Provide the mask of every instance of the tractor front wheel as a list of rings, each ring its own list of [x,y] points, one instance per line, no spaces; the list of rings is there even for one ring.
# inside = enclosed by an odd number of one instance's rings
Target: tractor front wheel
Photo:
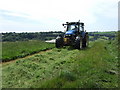
[[[74,45],[75,49],[82,49],[82,41],[79,36],[75,41],[75,47]]]
[[[56,48],[64,47],[63,46],[63,38],[58,36],[56,39],[56,43],[55,44]]]

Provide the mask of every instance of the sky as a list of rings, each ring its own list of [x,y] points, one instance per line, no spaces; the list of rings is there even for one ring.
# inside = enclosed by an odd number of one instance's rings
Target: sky
[[[118,29],[118,4],[119,0],[0,0],[0,32],[34,32],[53,31],[64,31],[65,29],[62,25],[63,23],[70,22],[76,22],[79,20],[84,23],[85,23],[85,30],[89,32],[94,31],[117,31]]]

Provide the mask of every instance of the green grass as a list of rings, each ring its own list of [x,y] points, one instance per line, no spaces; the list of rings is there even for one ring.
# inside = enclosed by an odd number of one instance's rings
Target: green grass
[[[113,88],[118,87],[118,79],[117,75],[118,71],[117,66],[118,65],[117,60],[118,62],[117,58],[114,57],[117,55],[113,56],[111,55],[111,51],[107,50],[105,48],[107,44],[103,41],[101,41],[94,43],[94,45],[90,49],[82,51],[80,51],[74,60],[74,64],[70,66],[70,68],[65,68],[63,69],[67,72],[63,74],[62,73],[62,78],[60,77],[61,75],[57,75],[59,76],[57,77],[45,82],[40,87],[46,88],[44,87],[50,88],[51,86],[57,88],[55,87],[59,88],[59,84],[61,85],[60,88]],[[111,48],[106,48],[109,49]],[[66,79],[69,78],[71,79]]]
[[[25,41],[11,42],[2,42],[2,60],[5,61],[9,61],[9,60],[18,58],[26,56],[40,51],[43,50],[51,48],[55,47],[54,46],[54,44],[49,44],[41,41],[37,41],[33,40],[31,41]]]
[[[90,46],[87,48],[83,50],[79,50],[73,49],[69,47],[65,47],[60,49],[55,48],[51,51],[39,54],[37,54],[31,57],[24,59],[19,60],[8,64],[3,64],[2,69],[3,73],[2,74],[3,84],[2,82],[3,88],[117,88],[118,86],[118,63],[117,55],[116,42],[112,41],[98,40],[94,42],[90,42]]]
[[[118,32],[116,31],[109,31],[107,32],[94,32],[94,34],[109,34],[114,35]]]

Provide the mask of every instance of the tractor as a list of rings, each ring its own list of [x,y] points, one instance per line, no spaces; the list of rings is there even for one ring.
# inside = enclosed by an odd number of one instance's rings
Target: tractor
[[[65,46],[72,46],[76,49],[80,49],[84,48],[88,46],[88,37],[89,39],[88,34],[89,33],[84,30],[84,23],[80,22],[80,20],[77,22],[67,22],[64,24],[62,24],[66,30],[64,34],[65,35],[60,35],[56,37],[55,45],[57,49],[58,48]]]

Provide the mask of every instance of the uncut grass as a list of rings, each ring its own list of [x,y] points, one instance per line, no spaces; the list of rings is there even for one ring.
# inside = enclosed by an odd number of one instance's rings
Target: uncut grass
[[[57,77],[52,79],[49,81],[44,82],[40,87],[44,88],[48,87],[47,88],[53,87],[51,88],[113,88],[118,87],[118,75],[114,74],[114,75],[109,74],[111,73],[106,73],[106,71],[113,69],[117,72],[117,69],[114,68],[117,68],[116,63],[114,63],[115,60],[117,63],[117,59],[115,59],[115,57],[110,55],[111,52],[105,50],[105,46],[106,46],[104,42],[97,42],[91,47],[95,47],[91,49],[79,52],[79,55],[75,58],[76,62],[75,61],[73,65],[71,65],[72,68],[66,70],[67,72],[62,75],[63,77],[61,78],[61,74]],[[69,77],[71,79],[65,79]],[[113,60],[113,62],[111,62],[109,61]],[[68,74],[67,77],[66,75],[67,74]],[[66,78],[64,78],[65,76],[66,76]]]
[[[37,41],[33,40],[34,41],[25,41],[11,42],[2,42],[2,58],[3,62],[6,61],[7,61],[18,58],[26,56],[40,51],[43,50],[51,48],[55,47],[54,46],[53,44],[46,43],[41,41]]]
[[[12,87],[33,88],[104,88],[117,87],[117,79],[118,79],[116,74],[113,74],[113,75],[105,71],[108,71],[112,69],[117,72],[117,68],[116,65],[117,59],[115,59],[115,57],[116,55],[113,56],[109,53],[112,53],[108,50],[113,46],[112,44],[109,48],[107,42],[103,41],[97,41],[91,43],[89,48],[82,50],[69,49],[69,47],[67,47],[59,49],[53,49],[52,51],[41,54],[37,54],[32,57],[27,59],[23,59],[10,64],[6,65],[3,66],[3,88],[10,87],[8,88]],[[107,46],[107,50],[106,48]]]
[[[76,61],[73,68],[68,70],[70,77],[71,78],[76,78],[75,81],[72,81],[66,80],[63,78],[62,78],[59,76],[49,81],[47,81],[40,86],[44,88],[46,87],[48,88],[52,87],[57,88],[55,87],[68,88],[99,88],[109,88],[118,87],[118,79],[117,75],[112,75],[108,73],[104,72],[113,69],[117,72],[117,68],[116,63],[117,65],[117,59],[115,59],[115,57],[110,54],[111,52],[105,50],[105,46],[104,48],[105,43],[103,42],[101,43],[96,43],[91,47],[95,47],[90,49],[89,50],[80,52],[78,57],[74,58],[76,59]],[[74,73],[73,76],[74,77],[71,77],[70,73]],[[58,86],[59,83],[62,86]],[[113,62],[110,62],[111,61]],[[66,76],[66,73],[65,74]],[[75,74],[77,75],[74,75]]]

